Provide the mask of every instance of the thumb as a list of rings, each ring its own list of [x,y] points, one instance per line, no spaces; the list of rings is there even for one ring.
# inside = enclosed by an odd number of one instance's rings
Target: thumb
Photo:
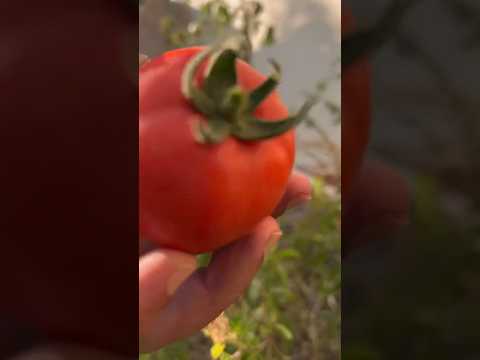
[[[168,302],[170,297],[174,294],[180,285],[196,270],[197,266],[196,258],[191,255],[177,251],[171,250],[155,250],[139,258],[139,311],[140,337],[144,329],[148,329],[148,319],[156,318],[156,316]]]

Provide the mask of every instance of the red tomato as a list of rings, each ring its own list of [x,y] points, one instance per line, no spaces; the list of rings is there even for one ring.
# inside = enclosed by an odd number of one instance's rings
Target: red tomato
[[[365,150],[368,143],[371,114],[370,75],[370,68],[368,63],[362,59],[342,71],[342,195],[348,197],[355,178],[358,173],[361,166]],[[351,14],[347,11],[342,12],[342,36],[350,33],[353,29],[353,20]]]
[[[181,90],[181,78],[186,66],[194,56],[198,55],[202,48],[188,48],[169,52],[158,58],[151,60],[141,68],[139,76],[139,215],[140,237],[162,246],[196,254],[215,250],[245,235],[265,217],[272,213],[285,191],[294,161],[294,131],[290,130],[278,136],[260,141],[244,141],[232,136],[217,144],[203,144],[196,141],[192,131],[196,124],[206,121],[205,116],[187,100]],[[267,121],[275,121],[288,117],[287,109],[276,92],[272,92],[254,111],[255,117]],[[252,91],[267,79],[245,62],[236,59],[237,84],[245,91]],[[197,73],[200,88],[204,82],[205,65]]]

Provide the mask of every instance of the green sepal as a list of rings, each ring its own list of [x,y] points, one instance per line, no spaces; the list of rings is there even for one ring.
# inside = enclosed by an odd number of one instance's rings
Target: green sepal
[[[252,112],[276,89],[280,81],[281,77],[281,68],[279,64],[273,60],[270,60],[271,63],[274,69],[273,73],[267,80],[249,94],[249,111]]]
[[[214,53],[215,49],[213,48],[207,48],[196,56],[194,59],[187,64],[182,75],[181,84],[181,90],[186,99],[192,102],[195,107],[201,112],[208,116],[209,116],[215,113],[216,107],[214,101],[202,90],[195,85],[195,75],[200,65],[209,57]]]
[[[311,98],[305,103],[296,115],[277,121],[267,121],[258,119],[251,115],[248,115],[243,122],[238,123],[232,130],[232,135],[243,141],[257,141],[272,138],[280,135],[289,131],[295,127],[306,118],[312,107],[317,103],[317,99]]]
[[[203,90],[213,101],[218,102],[222,100],[226,91],[237,85],[236,63],[237,55],[232,49],[226,49],[216,56],[212,56],[212,60],[208,70],[208,74],[203,85]]]
[[[206,123],[202,121],[195,123],[194,128],[194,134],[197,141],[203,144],[216,144],[221,142],[227,138],[231,133],[231,125],[222,120],[218,119],[214,119]]]
[[[296,115],[277,121],[266,121],[258,119],[254,116],[254,111],[275,89],[279,83],[281,70],[279,65],[272,61],[274,72],[264,83],[250,93],[241,88],[237,83],[236,64],[238,54],[232,49],[222,49],[222,45],[204,49],[187,64],[182,77],[182,91],[186,99],[190,101],[195,108],[204,115],[204,119],[195,123],[193,129],[195,139],[201,144],[214,144],[222,142],[229,136],[233,136],[242,141],[257,141],[278,136],[292,129],[308,116],[307,114],[317,101],[312,99],[308,100]],[[199,88],[195,80],[198,69],[209,58],[206,77],[203,83],[203,89]]]
[[[240,86],[234,86],[228,90],[224,96],[223,102],[220,105],[220,114],[225,116],[227,121],[232,122],[236,122],[238,118],[248,111],[249,105],[249,99],[248,94],[246,94]]]

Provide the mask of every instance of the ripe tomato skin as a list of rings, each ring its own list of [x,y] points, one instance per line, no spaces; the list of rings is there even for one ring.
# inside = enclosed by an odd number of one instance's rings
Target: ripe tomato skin
[[[369,131],[371,123],[371,97],[370,93],[371,89],[371,72],[369,64],[365,59],[361,59],[346,69],[342,70],[342,79],[341,83],[342,89],[342,195],[346,198],[349,196],[352,186],[361,166],[369,138]],[[348,9],[342,12],[342,36],[351,32],[354,28],[353,19]]]
[[[205,120],[202,114],[196,111],[181,93],[181,76],[188,61],[203,49],[198,47],[172,51],[150,61],[140,69],[139,85],[139,224],[141,237],[162,246],[196,254],[215,250],[245,235],[261,220],[272,213],[284,193],[293,166],[295,146],[293,130],[271,139],[254,142],[243,142],[231,137],[216,146],[197,143],[192,133],[192,127],[196,122]],[[268,122],[288,117],[288,110],[275,91],[256,109],[255,116]],[[238,59],[237,66],[238,83],[244,90],[252,90],[262,83],[266,78],[246,63]],[[199,73],[200,87],[203,73],[201,68]]]

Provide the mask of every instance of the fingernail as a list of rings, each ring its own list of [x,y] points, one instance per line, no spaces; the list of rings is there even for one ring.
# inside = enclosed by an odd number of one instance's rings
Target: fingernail
[[[266,244],[265,249],[265,255],[267,255],[279,241],[283,234],[281,231],[277,231],[273,233],[272,233],[269,238]]]
[[[312,200],[312,196],[310,194],[306,194],[297,197],[288,204],[287,209],[290,209],[300,207],[304,205],[305,205]]]
[[[193,266],[188,265],[177,269],[169,279],[167,283],[166,291],[168,296],[172,296],[177,290],[191,274],[195,271],[195,267]]]

